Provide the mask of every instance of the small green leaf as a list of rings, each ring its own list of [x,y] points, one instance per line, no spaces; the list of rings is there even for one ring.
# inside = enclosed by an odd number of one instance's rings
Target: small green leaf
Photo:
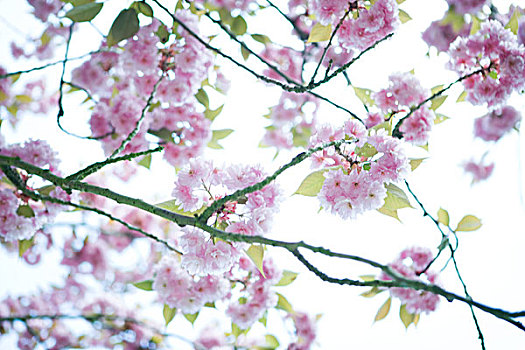
[[[467,91],[463,91],[459,96],[456,101],[457,102],[461,102],[465,101],[468,94]]]
[[[443,225],[448,226],[449,224],[449,215],[447,211],[445,209],[441,208],[438,211],[437,216],[438,214],[438,222],[442,223]]]
[[[374,323],[375,322],[379,321],[385,318],[388,314],[390,310],[391,302],[391,298],[388,298],[384,304],[380,307],[374,319]]]
[[[359,156],[368,158],[372,157],[378,153],[375,147],[368,143],[366,143],[361,147],[355,147],[355,153]]]
[[[264,249],[262,245],[257,245],[253,244],[245,252],[252,261],[263,276],[264,277],[265,277],[264,270],[263,272],[263,267]]]
[[[252,34],[251,37],[256,41],[266,45],[267,43],[271,43],[272,42],[268,36],[261,34]]]
[[[375,102],[371,96],[372,92],[372,90],[363,88],[356,87],[352,87],[356,95],[361,101],[364,104],[370,107],[371,106],[375,105]]]
[[[35,217],[35,214],[31,206],[27,205],[20,205],[17,209],[16,213],[20,216],[22,216],[28,218]]]
[[[241,52],[242,56],[245,61],[249,58],[250,54],[250,52],[243,46],[241,46]]]
[[[207,94],[206,91],[201,88],[201,90],[200,88],[195,96],[198,102],[202,104],[204,107],[209,108],[209,99]]]
[[[87,4],[80,5],[75,7],[66,13],[65,17],[70,19],[75,22],[85,22],[90,21],[96,17],[103,7],[103,3],[85,3]]]
[[[480,219],[472,215],[465,215],[460,221],[455,231],[473,231],[478,229],[482,226],[481,221]]]
[[[442,90],[444,85],[438,85],[434,87],[431,90],[432,94],[434,94]]]
[[[270,334],[266,334],[265,337],[265,341],[266,345],[265,349],[273,350],[278,348],[280,344],[275,336],[274,336]]]
[[[516,8],[513,13],[509,21],[505,26],[505,28],[510,30],[516,35],[517,35],[519,22],[519,18],[521,14],[520,9],[518,8]]]
[[[369,290],[362,293],[359,295],[368,298],[374,297],[376,295],[386,290],[382,289],[379,289],[379,288],[374,286]]]
[[[241,328],[236,324],[232,322],[232,330],[231,334],[235,336],[235,338],[239,337],[241,334],[245,334],[250,329],[243,329]]]
[[[475,15],[471,15],[472,23],[471,22],[471,27],[469,35],[473,35],[479,31],[481,22]]]
[[[448,10],[444,18],[441,22],[442,25],[450,24],[452,25],[455,32],[459,33],[465,24],[464,17],[462,14],[459,14],[454,11],[450,10]]]
[[[498,78],[498,74],[496,70],[491,70],[489,73],[489,75],[492,79],[497,80]]]
[[[314,172],[308,175],[302,182],[299,187],[294,194],[299,194],[301,195],[314,197],[319,193],[324,183],[325,179],[324,174],[328,169],[323,169]]]
[[[132,9],[123,9],[114,21],[111,27],[107,37],[107,45],[110,47],[118,43],[123,40],[127,39],[131,37],[138,32],[139,28],[139,22],[136,10]]]
[[[162,44],[165,44],[169,39],[170,34],[167,29],[165,25],[161,24],[158,28],[155,34],[159,39]]]
[[[221,105],[221,106],[214,110],[208,109],[204,112],[204,116],[211,121],[212,121],[221,113],[224,106],[225,105]]]
[[[411,170],[412,171],[413,171],[418,167],[419,167],[424,160],[428,158],[416,158],[414,159],[410,159],[409,164],[410,162]]]
[[[199,312],[198,312],[194,314],[184,314],[184,317],[193,325],[199,314]]]
[[[438,247],[438,250],[441,251],[446,248],[449,244],[450,243],[448,237],[446,237],[444,236],[441,241]]]
[[[217,142],[220,140],[225,138],[233,132],[233,130],[231,129],[222,129],[220,130],[213,130],[212,133],[212,138],[210,142],[209,142],[207,146],[211,148],[218,149],[222,149],[223,147]]]
[[[291,314],[292,313],[294,312],[292,306],[284,296],[279,293],[276,293],[277,297],[278,295],[278,300],[276,308],[279,309],[283,310]]]
[[[399,315],[401,320],[405,327],[406,328],[408,328],[410,324],[411,324],[415,321],[416,317],[417,314],[413,314],[409,313],[406,309],[406,305],[404,304],[400,306],[400,311]]]
[[[153,17],[153,10],[149,4],[148,4],[144,1],[135,1],[130,7],[134,8],[136,11],[148,17]]]
[[[450,119],[450,117],[448,117],[442,114],[438,113],[436,113],[436,118],[434,120],[434,124],[436,125],[441,123],[445,121],[446,120]]]
[[[24,255],[26,251],[32,247],[34,243],[34,237],[30,238],[32,239],[20,240],[18,242],[19,252],[19,256],[20,258]]]
[[[152,156],[151,154],[146,154],[138,163],[138,165],[142,166],[148,169],[150,169],[151,164]]]
[[[275,286],[285,286],[290,284],[297,278],[298,274],[298,273],[293,272],[286,270],[284,270],[282,274],[282,276],[280,280]]]
[[[399,4],[402,4],[405,0],[397,0],[398,5]]]
[[[401,23],[405,23],[411,20],[412,19],[408,13],[401,9],[399,9],[399,18],[401,22]]]
[[[320,42],[329,40],[331,36],[332,31],[332,27],[330,23],[326,26],[325,26],[318,22],[313,27],[308,38],[307,43]]]
[[[239,36],[245,34],[247,30],[247,24],[245,20],[242,16],[238,15],[240,16],[235,17],[232,22],[231,25],[231,29],[233,33]]]
[[[448,96],[446,95],[440,95],[442,96],[438,96],[433,99],[432,98],[430,109],[435,111],[438,108],[444,103]]]
[[[16,100],[22,103],[28,103],[32,102],[33,99],[28,95],[20,94],[15,96]]]
[[[163,308],[163,315],[165,322],[166,327],[173,319],[176,314],[177,310],[176,308],[172,308],[165,304]]]
[[[412,207],[408,198],[402,189],[391,183],[384,186],[387,188],[387,196],[384,204],[378,211],[383,214],[394,218],[400,221],[396,210],[408,207],[412,208]]]
[[[363,275],[359,276],[360,279],[366,282],[368,282],[376,280],[376,276],[374,275]]]
[[[144,281],[133,283],[134,286],[145,291],[152,291],[153,289],[152,284],[153,286],[153,280],[144,280]]]
[[[170,200],[161,203],[155,204],[155,206],[171,211],[178,214],[187,216],[194,217],[194,215],[200,215],[207,207],[206,205],[195,211],[191,212],[187,212],[182,209],[177,203],[176,200]]]

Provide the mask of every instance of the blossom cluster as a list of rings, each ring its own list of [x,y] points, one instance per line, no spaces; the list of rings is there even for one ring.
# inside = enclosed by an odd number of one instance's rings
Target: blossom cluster
[[[155,19],[152,24],[142,27],[135,36],[127,40],[120,54],[115,51],[95,53],[90,60],[85,62],[72,73],[74,83],[99,98],[91,115],[90,124],[93,136],[99,138],[106,154],[111,154],[136,127],[143,112],[145,117],[137,134],[128,145],[124,152],[133,152],[146,149],[148,145],[147,133],[157,136],[165,146],[164,158],[173,165],[181,166],[188,159],[196,156],[201,153],[211,138],[210,122],[201,112],[197,112],[195,95],[208,75],[213,62],[213,55],[203,49],[202,45],[180,26],[178,33],[178,38],[166,48],[160,48],[160,40],[156,33],[162,24]],[[179,10],[177,16],[198,34],[198,18],[187,10]],[[146,110],[146,102],[157,84],[154,99],[155,103]]]
[[[396,260],[389,264],[392,269],[404,277],[412,280],[416,280],[433,284],[439,284],[438,274],[435,272],[426,268],[433,259],[432,253],[429,249],[420,247],[412,247],[404,250],[400,253]],[[391,295],[400,299],[402,304],[406,305],[408,313],[417,314],[424,312],[428,313],[436,310],[439,300],[439,296],[427,291],[420,291],[409,288],[402,288],[397,287],[389,289]],[[392,278],[383,272],[379,278],[383,280],[391,280]]]
[[[309,315],[305,313],[301,312],[296,312],[291,315],[294,322],[296,329],[297,341],[289,345],[288,350],[307,350],[311,348],[316,337],[316,325],[314,319]]]
[[[199,158],[190,160],[188,166],[179,171],[172,194],[179,206],[186,212],[194,212],[208,205],[213,201],[221,197],[228,191],[235,191],[255,184],[265,179],[266,175],[259,166],[251,166],[231,165],[222,169],[215,167],[211,161],[206,161]],[[215,213],[215,218],[226,231],[251,235],[261,235],[269,229],[273,215],[277,211],[280,200],[280,188],[273,182],[261,189],[247,194],[243,197],[228,203],[219,212]]]
[[[0,238],[7,242],[26,239],[30,239],[35,233],[46,224],[52,222],[58,213],[65,209],[63,206],[55,203],[44,203],[33,201],[19,190],[4,182],[0,182]],[[56,172],[59,162],[56,154],[46,142],[41,140],[29,140],[22,144],[16,144],[6,145],[2,139],[0,139],[0,154],[6,156],[13,157],[17,157],[26,162],[39,167],[48,168],[51,172]],[[65,201],[70,201],[70,196],[60,188],[56,188],[50,187],[46,194],[52,197]],[[24,176],[26,182],[25,186],[31,191],[35,191],[26,184],[30,177]],[[0,172],[0,178],[4,173]],[[43,190],[40,192],[47,192]]]
[[[459,37],[452,43],[448,51],[450,58],[449,67],[463,76],[470,74],[482,69],[481,73],[473,75],[463,81],[465,88],[468,93],[467,99],[474,104],[486,104],[490,107],[495,107],[504,103],[513,91],[525,88],[525,46],[519,44],[516,35],[509,30],[504,28],[500,21],[490,20],[482,23],[479,31],[467,38]]]
[[[323,208],[344,218],[354,218],[359,214],[369,210],[378,209],[383,205],[386,194],[385,183],[402,180],[408,171],[408,160],[402,147],[401,141],[386,134],[385,130],[367,132],[364,126],[352,120],[345,123],[344,128],[335,130],[331,127],[326,125],[319,128],[310,141],[310,147],[316,147],[325,142],[345,139],[355,141],[354,145],[343,145],[346,147],[331,147],[315,153],[312,157],[314,164],[328,168],[324,173],[325,180],[318,196]]]
[[[289,149],[295,146],[305,146],[310,135],[312,127],[316,124],[316,116],[318,108],[318,101],[306,94],[298,94],[287,92],[283,92],[277,105],[271,107],[270,118],[272,125],[266,127],[266,132],[261,143],[267,146],[272,146],[281,149]]]
[[[487,0],[446,0],[448,4],[452,7],[455,12],[461,14],[468,14],[466,13],[474,14],[478,12],[482,9],[484,5],[488,4],[490,2]]]
[[[503,106],[505,107],[498,108],[481,117],[477,118],[474,123],[474,135],[486,141],[497,141],[505,134],[517,126],[517,125],[521,119],[521,114],[516,109],[511,106]]]
[[[389,87],[381,90],[372,95],[377,105],[388,119],[395,114],[407,112],[413,107],[417,105],[430,96],[430,91],[422,86],[416,77],[409,73],[394,73],[389,78]],[[400,130],[403,134],[403,139],[417,145],[423,145],[427,143],[435,116],[434,112],[425,105],[423,105],[412,113],[409,117],[402,122]],[[368,125],[373,125],[376,123],[368,123]],[[377,123],[379,122],[376,117]]]

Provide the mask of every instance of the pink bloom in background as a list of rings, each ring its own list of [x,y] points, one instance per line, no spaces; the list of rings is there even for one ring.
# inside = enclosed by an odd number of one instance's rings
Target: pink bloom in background
[[[306,350],[310,349],[314,342],[316,338],[316,327],[315,320],[309,315],[305,313],[301,312],[296,312],[290,315],[294,322],[296,330],[297,341],[289,345],[288,350]]]
[[[337,24],[349,6],[349,1],[341,0],[314,0],[309,3],[311,11],[315,14],[318,21],[324,25],[332,24]]]
[[[495,165],[496,164],[492,163],[486,165],[481,162],[477,162],[470,160],[464,164],[464,169],[466,173],[470,173],[473,177],[473,183],[481,181],[486,179],[491,176]]]
[[[454,11],[460,14],[464,14],[469,13],[474,14],[481,10],[483,6],[490,2],[487,0],[446,0],[449,5],[454,8]]]
[[[433,258],[432,252],[429,249],[421,247],[412,247],[402,251],[394,262],[388,265],[395,271],[408,279],[417,280],[433,284],[439,284],[437,273],[430,270],[423,272]],[[389,289],[391,295],[400,299],[402,304],[406,305],[408,313],[417,314],[424,312],[428,313],[436,310],[439,299],[438,295],[425,291],[420,291],[408,288],[396,288]],[[383,280],[391,280],[392,278],[383,272],[379,278]]]
[[[339,30],[337,37],[341,46],[349,50],[352,49],[363,50],[369,47],[377,41],[389,34],[395,31],[400,24],[398,6],[396,0],[378,0],[373,4],[369,10],[363,9],[359,9],[359,17],[354,20],[351,16],[344,21]]]
[[[458,32],[455,31],[451,23],[443,24],[442,21],[435,21],[422,33],[422,39],[430,46],[436,47],[438,51],[446,52],[449,48],[450,45],[459,35],[464,36],[468,36],[470,29],[470,25],[466,25]]]
[[[521,114],[511,106],[506,106],[497,109],[481,117],[477,118],[474,123],[474,135],[486,141],[497,141],[506,133],[513,129],[511,128],[516,128],[521,119]]]
[[[474,104],[480,105],[486,103],[489,107],[498,106],[504,103],[513,91],[523,89],[525,85],[525,47],[518,43],[517,36],[507,29],[498,21],[490,20],[482,23],[479,31],[467,38],[458,37],[451,45],[448,52],[451,58],[448,67],[463,76],[479,70],[483,66],[483,73],[476,74],[462,81],[468,94],[467,99]]]

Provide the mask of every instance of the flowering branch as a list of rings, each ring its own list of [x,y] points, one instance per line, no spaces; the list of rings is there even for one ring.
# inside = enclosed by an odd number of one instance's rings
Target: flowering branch
[[[442,235],[442,239],[447,239],[447,246],[450,251],[450,257],[454,265],[455,269],[457,275],[459,280],[463,287],[465,296],[468,300],[472,300],[472,298],[468,292],[466,284],[463,279],[460,273],[455,256],[455,250],[452,246],[447,237],[442,230],[437,219],[432,216],[426,209],[422,203],[415,194],[410,187],[407,181],[405,179],[405,184],[409,192],[421,208],[423,212],[423,216],[429,217],[434,223]],[[478,337],[480,340],[482,349],[485,349],[484,338],[483,334],[473,308],[472,304],[469,304],[470,310],[478,333]],[[427,266],[421,273],[425,272],[437,258],[443,250],[440,246],[439,252],[436,256]],[[447,225],[448,229],[455,234],[455,232]]]
[[[469,297],[464,297],[446,290],[438,286],[404,278],[394,271],[390,267],[368,259],[352,255],[334,252],[322,247],[316,247],[302,242],[283,242],[259,236],[249,236],[233,233],[229,233],[207,225],[197,218],[181,215],[155,206],[138,199],[122,195],[107,189],[74,180],[67,180],[55,175],[48,171],[22,161],[17,158],[0,155],[1,170],[13,171],[8,166],[15,166],[25,170],[29,173],[37,175],[61,187],[65,190],[76,190],[100,195],[113,200],[119,203],[128,205],[138,208],[176,223],[181,226],[188,225],[200,228],[218,238],[232,242],[258,243],[283,248],[290,252],[312,272],[325,281],[342,285],[391,288],[395,287],[408,288],[430,292],[444,297],[449,301],[458,300],[495,316],[512,324],[525,332],[525,326],[513,318],[525,316],[525,312],[511,312],[485,305],[473,300]],[[303,248],[323,255],[362,262],[380,269],[394,279],[390,281],[377,280],[369,281],[352,280],[347,278],[341,279],[328,276],[307,261],[297,249]],[[304,159],[306,151],[293,158],[297,163]],[[66,205],[72,204],[50,197],[45,199]],[[87,209],[108,217],[112,216],[94,208]],[[155,236],[149,237],[157,241],[164,242]],[[284,171],[284,166],[279,170]]]

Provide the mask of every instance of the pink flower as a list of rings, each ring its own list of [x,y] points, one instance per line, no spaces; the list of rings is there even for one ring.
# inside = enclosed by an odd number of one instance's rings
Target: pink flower
[[[473,177],[473,183],[481,181],[486,179],[491,176],[494,168],[494,163],[492,163],[485,165],[481,162],[476,162],[472,160],[464,163],[464,168],[465,172],[470,173]]]
[[[486,141],[497,141],[506,133],[517,126],[521,119],[521,115],[517,110],[510,106],[504,106],[476,119],[474,125],[474,135]]]

